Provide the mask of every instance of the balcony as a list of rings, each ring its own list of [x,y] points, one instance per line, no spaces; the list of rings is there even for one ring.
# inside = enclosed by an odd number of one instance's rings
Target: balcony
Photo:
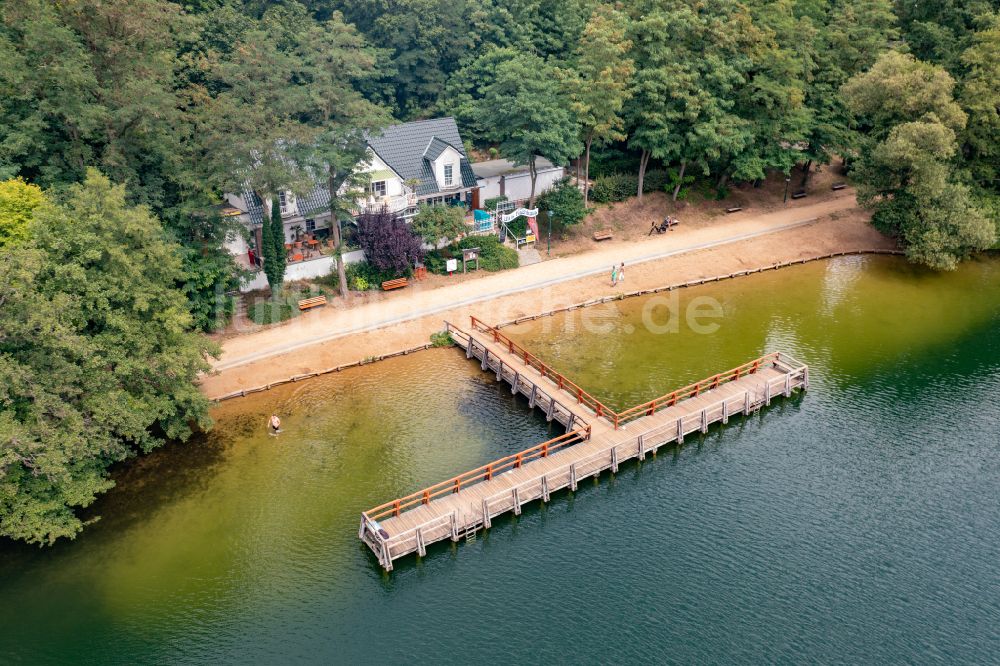
[[[358,201],[357,213],[378,211],[385,207],[391,212],[396,213],[404,212],[409,208],[417,206],[416,196],[410,193],[404,193],[404,194],[392,196],[370,196],[364,197]]]

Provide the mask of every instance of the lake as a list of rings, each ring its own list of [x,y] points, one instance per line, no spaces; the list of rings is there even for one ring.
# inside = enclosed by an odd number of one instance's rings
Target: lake
[[[648,458],[554,496],[550,505],[528,505],[521,516],[500,518],[473,542],[435,544],[424,558],[405,558],[387,575],[357,538],[359,511],[560,434],[552,424],[454,349],[436,349],[283,387],[216,407],[217,429],[191,444],[167,446],[114,472],[118,485],[87,514],[99,518],[77,540],[46,549],[7,544],[0,551],[0,660],[9,663],[214,663],[599,662],[995,662],[1000,643],[1000,261],[981,258],[950,274],[932,274],[890,257],[845,257],[651,297],[625,300],[504,330],[609,404],[624,407],[778,349],[810,364],[811,390]],[[283,433],[270,437],[264,427],[271,412],[282,414]]]

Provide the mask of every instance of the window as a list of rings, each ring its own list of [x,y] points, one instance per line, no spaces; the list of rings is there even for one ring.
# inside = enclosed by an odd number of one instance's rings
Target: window
[[[387,195],[387,181],[373,181],[370,186],[370,190],[373,195],[379,197],[383,197]]]
[[[279,196],[280,210],[282,215],[286,216],[294,213],[295,197],[291,192],[280,191]]]
[[[447,187],[452,186],[453,182],[453,164],[445,164],[444,167],[444,185]]]
[[[313,232],[316,228],[316,224],[314,219],[305,219],[305,228],[307,232]]]

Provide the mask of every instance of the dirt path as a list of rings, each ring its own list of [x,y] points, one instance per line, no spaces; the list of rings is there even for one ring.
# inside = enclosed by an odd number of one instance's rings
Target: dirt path
[[[213,365],[216,372],[202,379],[203,390],[212,397],[361,359],[424,344],[445,318],[465,324],[469,313],[496,323],[625,290],[642,289],[837,251],[893,247],[893,243],[867,225],[867,216],[857,208],[852,191],[839,196],[810,205],[801,205],[758,216],[736,214],[714,224],[688,228],[626,244],[620,244],[437,288],[418,284],[381,301],[350,307],[334,304],[281,325],[224,340],[222,357]],[[626,263],[627,285],[612,290],[609,279],[612,264]]]

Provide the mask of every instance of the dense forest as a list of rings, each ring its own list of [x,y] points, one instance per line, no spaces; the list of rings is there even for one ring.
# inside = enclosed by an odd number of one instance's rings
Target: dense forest
[[[798,169],[804,181],[814,166],[843,160],[878,228],[898,238],[912,261],[949,270],[972,252],[996,246],[1000,203],[1000,0],[624,0],[318,0],[275,2],[260,0],[73,0],[0,0],[0,535],[42,544],[77,534],[83,525],[76,512],[109,486],[108,466],[207,424],[207,403],[192,385],[213,349],[199,334],[224,323],[239,272],[222,246],[229,227],[215,212],[222,193],[248,186],[264,194],[325,184],[337,193],[364,148],[364,135],[394,121],[453,114],[468,142],[525,164],[537,154],[563,164],[579,157],[580,169],[631,170],[637,177],[637,196],[652,165],[671,174],[666,193],[675,197],[686,179],[701,178],[720,188]],[[332,196],[335,213],[346,207]]]

